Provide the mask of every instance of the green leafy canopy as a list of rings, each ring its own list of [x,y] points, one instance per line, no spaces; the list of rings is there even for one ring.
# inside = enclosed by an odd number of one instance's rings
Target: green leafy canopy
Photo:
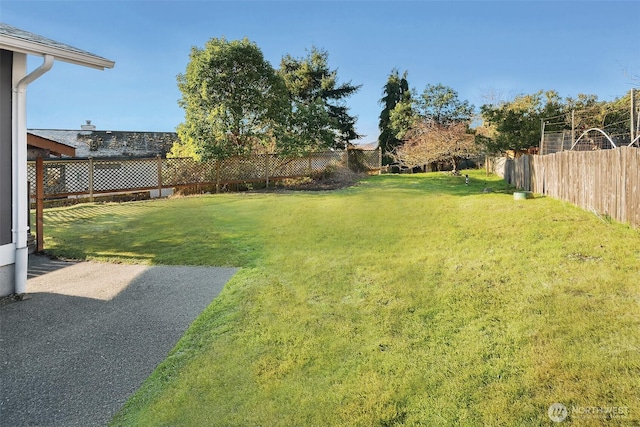
[[[186,72],[177,76],[178,86],[182,94],[179,104],[185,111],[185,121],[178,126],[180,142],[174,145],[170,156],[191,156],[200,160],[217,159],[259,151],[275,152],[290,155],[302,154],[321,149],[346,147],[352,140],[360,137],[355,130],[356,118],[349,114],[344,100],[360,88],[349,83],[338,84],[337,71],[328,69],[328,52],[313,48],[306,58],[296,59],[288,55],[283,58],[280,69],[276,70],[267,62],[258,46],[247,39],[228,41],[224,38],[211,38],[203,48],[192,47]]]
[[[247,39],[231,41],[221,38],[213,38],[207,42],[203,49],[193,47],[190,54],[190,61],[184,74],[178,75],[178,86],[182,93],[179,105],[185,109],[185,122],[178,126],[178,131],[181,141],[195,149],[195,154],[202,158],[224,158],[229,156],[246,154],[259,146],[267,145],[278,131],[288,112],[286,89],[284,83],[264,57],[258,46]]]

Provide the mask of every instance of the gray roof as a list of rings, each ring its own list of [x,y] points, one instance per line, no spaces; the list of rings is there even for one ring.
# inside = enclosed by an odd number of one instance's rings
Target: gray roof
[[[87,157],[153,157],[158,155],[165,156],[178,139],[177,133],[171,132],[144,132],[122,131],[78,130],[34,129],[28,129],[27,132],[71,147],[76,148],[76,157],[82,158]]]
[[[75,47],[26,31],[17,28],[4,23],[0,23],[0,49],[40,56],[51,55],[57,60],[99,69],[112,68],[115,64],[113,61]]]

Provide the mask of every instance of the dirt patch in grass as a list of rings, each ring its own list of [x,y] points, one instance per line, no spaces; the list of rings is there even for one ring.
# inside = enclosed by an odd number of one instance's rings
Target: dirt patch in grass
[[[294,179],[286,179],[278,182],[275,187],[271,187],[257,190],[255,191],[266,192],[306,191],[321,191],[336,190],[354,186],[368,175],[365,173],[354,172],[347,168],[341,167],[329,172],[324,173],[309,177]]]

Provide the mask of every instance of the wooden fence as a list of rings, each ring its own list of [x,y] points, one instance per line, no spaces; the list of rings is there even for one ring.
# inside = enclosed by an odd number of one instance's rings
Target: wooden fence
[[[498,167],[493,169],[509,183],[520,189],[545,195],[572,203],[584,209],[603,215],[607,215],[616,220],[632,224],[635,227],[640,227],[640,148],[632,147],[621,147],[614,149],[590,151],[567,151],[544,155],[526,155],[515,159],[508,159],[495,163]],[[499,170],[500,163],[504,163],[503,174]]]

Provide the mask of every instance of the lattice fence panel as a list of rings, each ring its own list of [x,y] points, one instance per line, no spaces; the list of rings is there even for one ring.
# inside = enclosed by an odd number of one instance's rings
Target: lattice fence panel
[[[166,159],[153,158],[135,159],[69,159],[44,161],[44,196],[130,191],[162,187],[166,188],[176,186],[219,182],[223,184],[232,182],[255,181],[278,178],[307,176],[313,173],[322,171],[331,166],[346,163],[347,155],[346,151],[329,151],[318,153],[313,153],[306,157],[283,158],[276,155],[259,155],[247,157],[235,157],[222,161],[198,162],[190,158]],[[378,151],[358,151],[358,159],[369,168],[374,170],[380,167]],[[27,168],[31,194],[35,194],[36,171],[35,162],[30,161]],[[157,182],[160,174],[161,182]]]
[[[87,160],[48,160],[43,163],[44,185],[44,195],[52,195],[72,193],[80,193],[88,191],[89,164]],[[27,170],[30,194],[35,195],[36,191],[36,169],[35,162],[29,161],[27,165]]]
[[[327,167],[345,163],[347,154],[346,151],[326,151],[328,152],[314,153],[310,154],[311,164],[311,168],[312,172],[317,172],[325,170]]]
[[[216,178],[215,175],[215,162],[198,162],[191,158],[172,158],[163,160],[162,171],[162,185],[166,187],[169,186],[183,185],[208,182],[214,182]]]
[[[364,166],[369,170],[375,170],[381,168],[379,150],[368,151],[370,150],[359,150],[360,154],[360,158],[361,158]]]
[[[93,162],[93,191],[100,192],[118,190],[124,190],[153,187],[158,187],[158,164],[156,159],[134,159],[130,160],[97,160]]]
[[[247,157],[234,157],[221,161],[219,174],[221,182],[248,181],[263,179],[266,177],[266,156],[249,156]]]
[[[278,178],[291,177],[298,176],[297,170],[299,159],[297,158],[288,158],[280,157],[276,155],[269,155],[269,172],[270,178]]]
[[[29,161],[27,164],[27,178],[29,186],[29,194],[31,195],[35,195],[36,193],[36,169],[35,162]]]
[[[310,173],[309,158],[289,157],[286,158],[282,157],[272,156],[270,166],[271,176],[275,178],[280,177],[295,177],[307,175]]]
[[[60,192],[78,193],[88,191],[89,185],[88,179],[89,171],[89,165],[88,161],[84,160],[83,161],[47,162],[44,163],[45,184],[44,191],[45,194],[55,194],[61,191],[55,191],[56,189],[46,185],[47,181],[52,182],[54,180],[48,180],[47,176],[55,177],[56,172],[52,170],[57,167],[61,168],[65,177],[65,189]]]

